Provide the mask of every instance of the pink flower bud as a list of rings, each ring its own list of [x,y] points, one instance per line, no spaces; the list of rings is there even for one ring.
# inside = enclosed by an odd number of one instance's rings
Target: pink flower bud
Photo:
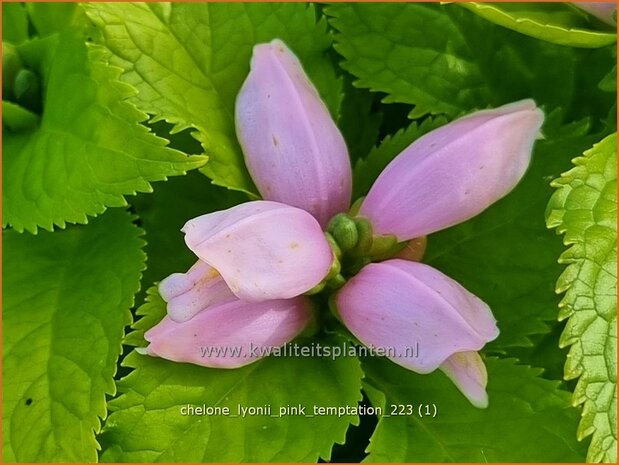
[[[488,306],[453,280],[428,265],[399,259],[391,260],[367,265],[340,290],[335,299],[340,318],[349,330],[365,345],[384,348],[388,357],[396,363],[418,373],[428,373],[436,369],[455,353],[466,351],[476,351],[498,336],[498,328]]]
[[[511,191],[523,176],[529,164],[533,145],[543,121],[543,114],[532,100],[525,100],[490,110],[480,111],[459,119],[427,134],[410,145],[389,164],[377,179],[361,206],[359,215],[371,220],[375,233],[383,235],[395,235],[401,241],[429,234],[464,221],[478,214]]]
[[[181,323],[174,322],[170,317],[165,317],[162,321],[145,333],[145,339],[151,343],[138,352],[178,362],[186,362],[208,367],[221,368],[235,368],[249,364],[256,360],[268,355],[270,351],[287,343],[300,334],[312,320],[312,313],[309,301],[305,296],[286,300],[273,300],[254,303],[236,300],[215,304],[205,311],[200,312],[191,319]]]
[[[487,379],[487,371],[482,359],[477,352],[472,351],[468,352],[461,352],[451,355],[439,368],[455,383],[458,388],[475,407],[484,408],[488,407],[488,396],[486,391]]]
[[[331,217],[348,209],[351,197],[352,176],[349,158],[345,142],[317,91],[306,75],[298,59],[282,41],[276,39],[269,43],[254,46],[250,72],[240,91],[236,101],[236,131],[245,156],[247,166],[261,194],[265,199],[277,201],[301,208],[311,213],[324,228]]]
[[[167,303],[167,311],[170,318],[176,322],[185,322],[201,311],[216,303],[235,299],[234,295],[230,290],[221,276],[216,270],[206,263],[199,260],[185,273],[175,273],[162,280],[159,286],[159,292],[161,296]]]
[[[295,297],[313,288],[328,274],[333,260],[333,253],[316,219],[306,211],[276,202],[266,201],[255,201],[235,206],[229,209],[207,214],[188,221],[183,228],[187,245],[199,258],[217,270],[221,275],[230,289],[238,298],[249,301],[257,301]]]

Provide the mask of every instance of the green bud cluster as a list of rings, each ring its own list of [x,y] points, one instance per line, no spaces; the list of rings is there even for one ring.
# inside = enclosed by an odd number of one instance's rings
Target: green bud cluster
[[[336,290],[343,286],[349,277],[357,273],[363,266],[374,261],[384,260],[393,256],[405,247],[405,243],[400,243],[394,235],[374,235],[371,223],[364,218],[353,216],[358,209],[358,201],[352,208],[350,213],[339,213],[329,222],[325,236],[333,252],[333,262],[330,270],[326,277],[317,285],[306,293],[306,295],[313,295],[325,290]]]
[[[340,213],[333,218],[329,223],[327,227],[327,231],[345,256],[357,259],[373,261],[383,260],[393,256],[405,247],[405,243],[399,243],[395,235],[375,235],[370,222],[364,218],[360,217],[351,217],[351,214]]]
[[[342,269],[341,265],[342,251],[337,242],[330,233],[326,232],[325,236],[332,250],[333,255],[333,259],[331,267],[328,273],[320,283],[306,293],[306,295],[312,295],[320,292],[326,288],[333,290],[337,289],[347,282],[341,273]]]
[[[3,99],[14,102],[23,107],[36,113],[40,113],[41,109],[41,88],[38,76],[31,70],[26,68],[15,46],[9,43],[3,42],[2,71],[2,85]]]
[[[348,213],[342,213],[335,215],[327,225],[325,236],[331,248],[333,257],[331,268],[323,280],[304,295],[311,295],[320,294],[327,298],[329,312],[317,312],[316,317],[320,319],[334,319],[341,322],[335,299],[337,290],[346,284],[347,280],[356,274],[366,265],[372,262],[384,260],[394,256],[406,247],[406,242],[400,243],[394,235],[375,235],[370,221],[358,215],[363,197],[355,202]],[[306,334],[312,334],[316,329],[315,324]]]

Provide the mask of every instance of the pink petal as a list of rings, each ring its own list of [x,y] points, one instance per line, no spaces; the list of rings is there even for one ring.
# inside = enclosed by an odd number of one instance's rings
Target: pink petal
[[[436,369],[449,357],[457,352],[476,351],[498,336],[498,329],[488,306],[453,280],[428,265],[397,259],[367,265],[340,290],[336,298],[339,315],[348,329],[366,346],[382,347],[394,362],[419,373],[427,373]]]
[[[249,171],[261,194],[265,199],[278,201],[304,209],[316,217],[324,228],[332,216],[348,209],[351,197],[352,176],[349,158],[345,142],[317,91],[306,75],[298,59],[281,40],[276,39],[271,42],[254,46],[251,70],[239,93],[236,103],[236,129]]]
[[[216,303],[236,298],[217,271],[205,262],[199,260],[185,273],[175,273],[162,280],[159,286],[159,292],[161,296],[167,303],[167,312],[172,320],[178,322],[185,322],[201,311]]]
[[[486,391],[487,379],[487,373],[485,365],[477,352],[471,351],[453,354],[439,367],[454,383],[465,396],[475,407],[484,408],[488,407],[488,396]]]
[[[183,228],[187,245],[200,259],[216,269],[234,294],[243,300],[254,301],[289,298],[302,294],[320,283],[329,271],[333,258],[332,252],[318,222],[306,211],[279,203],[268,201],[253,201],[225,210],[200,216],[187,222]]]
[[[305,296],[287,300],[275,300],[253,303],[237,300],[215,304],[207,310],[199,313],[191,319],[182,323],[175,322],[167,316],[158,324],[145,333],[145,339],[151,343],[139,352],[177,362],[186,362],[208,367],[221,368],[234,368],[246,365],[267,355],[269,351],[281,346],[292,340],[306,328],[312,319],[312,313],[309,301]]]
[[[423,136],[408,147],[389,164],[375,182],[360,209],[360,216],[365,216],[372,222],[375,233],[385,235],[394,234],[401,241],[429,234],[464,221],[478,214],[511,191],[523,176],[529,164],[533,145],[543,121],[543,114],[532,100],[524,100],[491,110],[480,111],[450,123]]]
[[[615,18],[616,4],[613,0],[613,2],[575,2],[572,4],[583,10],[599,19],[604,22],[608,24],[613,26],[617,24]]]

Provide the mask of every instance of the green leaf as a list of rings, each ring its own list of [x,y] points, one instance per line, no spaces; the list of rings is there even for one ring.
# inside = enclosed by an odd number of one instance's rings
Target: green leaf
[[[62,31],[83,20],[84,13],[82,9],[78,7],[77,3],[70,2],[36,3],[29,2],[25,4],[30,18],[39,35],[43,37],[54,33]]]
[[[406,3],[346,3],[332,4],[325,10],[331,18],[330,22],[338,32],[335,37],[335,48],[345,59],[342,66],[358,78],[355,85],[388,94],[384,101],[416,105],[409,116],[416,117],[429,113],[456,116],[474,109],[494,106],[529,97],[550,108],[561,107],[582,117],[576,77],[582,59],[589,57],[591,50],[570,48],[536,40],[495,25],[457,6],[410,2]],[[614,63],[608,62],[609,70]]]
[[[148,267],[143,276],[144,288],[150,287],[155,281],[159,281],[174,272],[184,272],[198,260],[185,244],[184,235],[181,231],[182,226],[190,219],[213,211],[225,209],[246,201],[247,197],[241,193],[212,185],[204,176],[197,172],[191,172],[186,176],[171,179],[167,182],[157,184],[152,194],[138,196],[130,202],[141,220],[141,225],[146,231],[146,251],[148,258]]]
[[[98,445],[94,437],[100,428],[100,419],[106,417],[106,394],[115,394],[114,376],[125,326],[131,322],[130,308],[139,285],[140,273],[144,266],[145,256],[142,250],[141,231],[131,223],[131,217],[124,211],[112,210],[85,227],[74,226],[54,233],[43,232],[36,236],[9,231],[3,231],[3,364],[2,368],[3,388],[2,410],[3,428],[3,462],[96,462]]]
[[[83,40],[75,33],[69,31],[23,44],[17,48],[25,64],[39,76],[44,93],[41,125],[28,131],[5,133],[3,139],[3,170],[4,174],[3,197],[3,225],[10,225],[19,231],[27,230],[33,232],[39,227],[50,230],[56,225],[64,227],[66,223],[87,223],[87,215],[96,215],[104,211],[106,207],[126,205],[123,195],[151,191],[150,181],[166,180],[167,176],[183,174],[188,170],[203,165],[204,157],[187,157],[181,153],[165,147],[166,141],[156,137],[139,123],[147,117],[124,100],[135,92],[128,86],[117,81],[120,70],[105,65],[103,49],[93,47],[89,53]]]
[[[615,65],[602,79],[599,84],[600,89],[606,92],[612,92],[616,93],[617,89],[617,68]]]
[[[211,160],[202,170],[219,185],[249,192],[256,192],[244,165],[242,153],[235,136],[234,115],[234,104],[237,93],[248,73],[252,48],[255,44],[281,38],[297,54],[333,115],[337,114],[341,88],[327,54],[332,42],[323,19],[317,21],[314,7],[301,4],[271,3],[174,3],[170,4],[122,3],[92,3],[87,5],[87,12],[98,27],[102,28],[105,44],[116,56],[115,62],[126,70],[123,79],[137,88],[140,93],[132,100],[143,110],[176,125],[177,129],[194,128],[196,136]]]
[[[18,44],[28,40],[28,18],[25,6],[21,3],[7,3],[3,2],[2,7],[2,40],[15,44]]]
[[[358,160],[354,167],[353,174],[354,198],[366,195],[374,182],[387,165],[408,146],[417,139],[426,133],[447,123],[446,119],[442,117],[425,119],[421,123],[415,122],[391,136],[387,136],[382,140],[380,145],[372,148],[367,157]]]
[[[242,368],[232,370],[210,369],[193,365],[170,362],[132,352],[123,363],[135,370],[119,383],[120,397],[109,403],[112,410],[101,437],[104,448],[103,460],[118,462],[312,462],[321,457],[328,460],[334,442],[343,442],[349,423],[357,423],[357,416],[249,416],[244,418],[223,416],[181,416],[180,408],[189,405],[230,407],[231,413],[236,414],[238,404],[244,407],[271,405],[273,415],[278,415],[279,407],[307,405],[307,415],[311,414],[314,406],[356,406],[361,397],[360,391],[362,373],[357,359],[353,357],[327,358],[285,358],[269,357]],[[147,302],[137,312],[145,317],[137,322],[127,342],[143,345],[142,332],[157,323],[165,313],[165,304],[152,287]]]
[[[38,123],[40,119],[38,115],[15,103],[3,100],[2,103],[2,123],[11,131],[19,131],[35,127]]]
[[[547,118],[545,127],[546,139],[536,141],[531,165],[525,176],[514,191],[479,215],[466,222],[429,236],[427,249],[424,261],[442,271],[486,302],[494,313],[501,331],[499,338],[488,345],[489,349],[502,351],[510,347],[531,345],[529,335],[549,332],[547,321],[555,320],[557,299],[553,291],[555,282],[562,269],[555,261],[562,247],[547,231],[544,220],[546,204],[552,193],[549,182],[569,167],[569,155],[578,153],[590,145],[596,136],[586,136],[587,124],[572,124],[552,133],[552,115]]]
[[[569,349],[559,347],[558,342],[565,325],[560,322],[548,322],[551,332],[529,336],[532,345],[528,347],[510,348],[509,352],[509,356],[517,359],[523,363],[543,370],[541,376],[547,379],[555,381],[561,381],[561,388],[568,391],[572,392],[576,382],[566,382],[563,377],[564,363]]]
[[[388,463],[401,462],[583,462],[586,445],[570,439],[578,420],[578,412],[569,405],[569,393],[557,389],[558,383],[538,378],[541,370],[515,364],[513,360],[487,358],[489,407],[485,409],[478,409],[472,406],[441,371],[426,375],[418,375],[384,359],[366,360],[363,365],[366,376],[366,391],[374,406],[383,407],[384,413],[371,440],[367,461]],[[393,405],[413,405],[413,415],[391,415]],[[418,415],[420,403],[424,405],[421,410],[425,415],[427,404],[431,414],[436,407],[436,417]]]
[[[565,379],[579,378],[572,401],[577,405],[584,404],[583,415],[578,431],[579,439],[593,434],[587,461],[616,463],[617,459],[617,388],[616,347],[617,331],[617,245],[617,138],[616,133],[607,137],[574,161],[575,167],[552,183],[557,190],[548,204],[547,221],[549,227],[557,228],[557,232],[564,235],[564,243],[570,247],[560,256],[560,263],[568,265],[557,282],[557,292],[566,293],[560,304],[559,320],[569,319],[561,338],[561,346],[571,346],[565,367]]]
[[[377,143],[382,115],[377,112],[373,112],[374,95],[364,89],[359,89],[353,86],[350,77],[346,76],[344,83],[344,94],[337,123],[346,142],[351,160],[354,164],[354,161],[367,156],[370,151]]]
[[[615,43],[617,39],[617,34],[611,30],[595,30],[582,14],[566,3],[489,3],[468,2],[457,4],[492,22],[529,36],[557,44],[578,47],[601,47]]]

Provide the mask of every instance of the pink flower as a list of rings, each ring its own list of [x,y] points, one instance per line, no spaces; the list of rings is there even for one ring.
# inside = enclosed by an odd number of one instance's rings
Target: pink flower
[[[188,221],[183,228],[187,245],[200,259],[215,269],[238,298],[251,302],[295,297],[313,288],[328,274],[333,260],[333,253],[317,221],[306,211],[276,202],[266,201],[253,201],[224,210],[204,215]]]
[[[221,368],[235,368],[249,364],[266,355],[266,351],[279,347],[293,339],[311,323],[313,318],[308,298],[301,296],[292,299],[263,301],[255,303],[234,299],[216,303],[187,321],[177,323],[168,316],[158,324],[145,333],[145,339],[151,343],[139,352],[178,362],[186,362],[208,367]]]
[[[199,259],[186,273],[174,273],[163,280],[159,285],[159,292],[161,296],[167,303],[168,316],[174,321],[180,323],[189,320],[201,311],[216,303],[234,299],[235,297],[217,270]]]
[[[312,214],[323,227],[337,213],[346,211],[350,205],[352,181],[350,162],[345,142],[317,91],[306,75],[298,59],[282,41],[276,39],[269,43],[255,46],[251,63],[251,70],[241,89],[236,101],[236,122],[237,134],[243,150],[247,167],[263,198],[284,203],[304,209]]]
[[[432,233],[470,219],[510,192],[522,177],[529,165],[533,144],[543,121],[543,114],[532,100],[524,100],[491,110],[480,111],[459,119],[428,133],[411,144],[388,165],[375,182],[361,205],[359,215],[369,219],[376,234],[397,236],[398,240],[403,241]]]
[[[480,408],[486,408],[489,402],[486,391],[487,379],[487,371],[482,359],[477,352],[472,351],[468,352],[458,352],[449,357],[439,368],[447,375],[474,406]]]
[[[499,333],[496,323],[488,306],[453,280],[428,265],[399,259],[393,259],[367,265],[338,292],[336,299],[339,316],[347,328],[364,344],[380,347],[394,347],[396,355],[390,358],[396,363],[418,373],[429,373],[440,367],[449,357],[460,352],[480,350],[486,343],[496,338]],[[409,347],[419,345],[419,354],[415,357]]]
[[[395,236],[399,242],[410,241],[405,249],[397,253],[403,258],[418,260],[423,253],[426,235],[462,222],[478,214],[511,191],[523,176],[529,164],[533,145],[543,121],[543,114],[530,99],[493,109],[477,112],[446,125],[417,140],[396,157],[383,171],[360,206],[359,219],[369,221],[375,242],[389,244],[386,238]],[[398,259],[367,265],[338,292],[336,299],[338,314],[345,326],[364,344],[395,349],[394,362],[419,373],[428,373],[440,367],[476,407],[485,407],[489,403],[485,389],[487,378],[485,367],[477,352],[488,342],[497,337],[499,332],[488,306],[450,278],[426,265]],[[420,353],[414,354],[410,347],[418,343]]]
[[[336,264],[333,252],[322,230],[331,216],[347,209],[350,203],[352,173],[345,142],[318,93],[305,74],[298,60],[281,41],[275,40],[269,44],[259,44],[254,49],[251,71],[238,96],[236,106],[236,126],[249,171],[265,201],[254,201],[192,219],[183,226],[186,243],[199,259],[189,271],[172,275],[162,281],[158,290],[167,304],[168,316],[145,336],[151,342],[147,354],[173,360],[229,368],[249,363],[257,358],[238,359],[229,354],[216,360],[200,357],[195,344],[210,345],[259,343],[284,344],[303,331],[308,322],[309,307],[305,298],[297,297],[320,284]]]
[[[476,407],[488,405],[486,390],[487,372],[478,351],[500,334],[488,305],[433,267],[419,263],[425,247],[425,236],[475,216],[514,189],[529,165],[533,144],[543,122],[543,114],[530,99],[467,115],[428,134],[411,144],[387,166],[353,215],[344,213],[351,203],[351,168],[343,138],[296,57],[280,40],[255,46],[250,71],[236,101],[236,128],[250,173],[264,199],[191,219],[184,227],[186,243],[199,259],[189,271],[172,275],[162,281],[159,292],[167,303],[168,316],[144,336],[151,344],[142,351],[150,355],[212,367],[230,368],[246,365],[267,353],[251,351],[252,346],[277,347],[290,341],[314,323],[307,293],[343,285],[335,296],[337,316],[362,344],[396,350],[389,358],[401,366],[422,374],[441,369]],[[339,274],[340,264],[349,265],[344,272],[349,281]],[[323,231],[326,227],[331,234],[327,240]],[[408,350],[418,345],[419,353]]]

